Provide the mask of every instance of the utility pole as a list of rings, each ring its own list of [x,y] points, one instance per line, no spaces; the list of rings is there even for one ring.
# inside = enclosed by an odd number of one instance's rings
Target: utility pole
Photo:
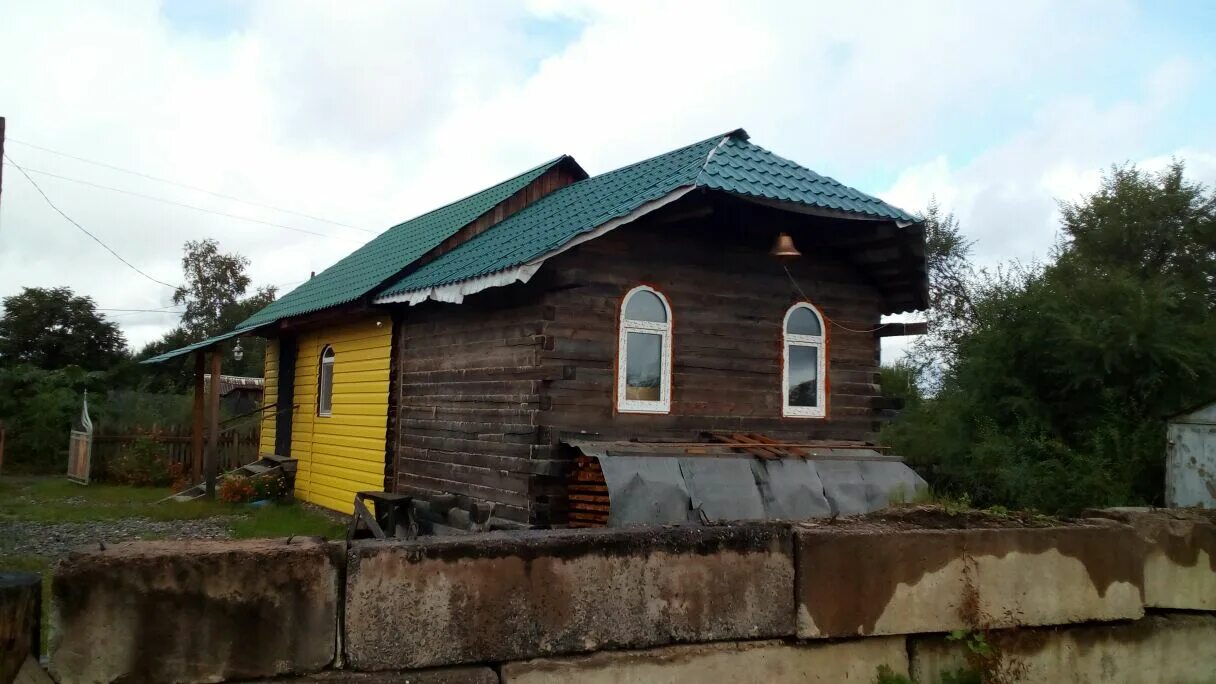
[[[0,116],[0,162],[4,160],[5,134],[5,130],[6,122],[5,117]],[[1,162],[0,165],[0,196],[2,196],[3,186],[3,165]]]

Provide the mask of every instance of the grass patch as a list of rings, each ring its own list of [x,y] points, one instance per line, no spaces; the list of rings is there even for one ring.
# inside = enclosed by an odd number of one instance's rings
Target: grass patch
[[[34,521],[44,523],[83,523],[131,518],[142,518],[160,521],[193,520],[222,516],[230,517],[229,530],[234,539],[278,538],[292,536],[321,536],[330,539],[341,539],[345,536],[346,524],[341,517],[295,503],[254,507],[202,500],[181,503],[175,502],[155,503],[172,493],[166,489],[96,484],[81,486],[59,477],[27,477],[1,476],[0,481],[0,524],[11,521]],[[49,624],[51,574],[56,559],[44,556],[9,552],[0,554],[0,570],[16,570],[40,573],[43,578],[43,617],[42,650],[46,652]],[[140,538],[155,539],[164,536],[150,533]]]
[[[160,500],[174,492],[164,488],[143,488],[103,484],[79,485],[61,478],[0,476],[0,520],[21,520],[43,522],[85,522],[138,517],[156,520],[187,520],[234,514],[232,507],[217,502],[201,501],[155,505]]]
[[[278,504],[243,510],[251,511],[248,516],[235,521],[230,527],[233,538],[240,539],[273,538],[293,536],[321,536],[331,540],[345,538],[346,524],[325,513],[307,508],[298,504]]]

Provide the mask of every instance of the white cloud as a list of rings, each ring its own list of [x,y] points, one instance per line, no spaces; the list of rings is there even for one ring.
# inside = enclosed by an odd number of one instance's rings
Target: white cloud
[[[1053,197],[1091,188],[1095,170],[1111,162],[1169,155],[1153,135],[1204,74],[1185,56],[1169,59],[1112,105],[1090,94],[1084,69],[1135,39],[1139,9],[1126,3],[865,3],[533,1],[525,4],[260,2],[226,35],[178,31],[151,0],[115,4],[38,2],[6,6],[0,26],[0,115],[9,116],[9,136],[261,202],[379,230],[565,151],[596,173],[738,126],[746,126],[758,143],[844,181],[899,175],[887,198],[915,211],[933,194],[959,213],[988,254],[1042,254],[1052,235]],[[355,248],[368,234],[205,195],[49,155],[15,143],[8,147],[14,159],[33,168],[334,235],[328,239],[211,216],[36,175],[60,206],[149,273],[174,281],[183,240],[210,237],[250,257],[258,284],[300,281]],[[6,169],[0,229],[0,296],[26,285],[69,285],[110,307],[155,308],[168,304],[169,291],[127,270],[57,217],[13,170]],[[173,323],[171,316],[137,314],[117,319],[136,346],[152,339]],[[980,147],[968,159],[958,157],[964,133]],[[1213,151],[1201,145],[1184,151],[1199,158]]]
[[[977,260],[988,265],[1012,259],[1029,260],[1045,258],[1057,235],[1059,216],[1057,201],[1077,201],[1098,188],[1102,175],[1112,164],[1134,162],[1151,169],[1162,168],[1172,156],[1190,162],[1190,176],[1205,182],[1212,179],[1213,150],[1177,149],[1165,155],[1145,156],[1147,151],[1156,149],[1151,137],[1192,79],[1190,65],[1174,60],[1151,74],[1138,93],[1103,107],[1085,97],[1071,97],[1048,103],[1035,116],[1032,125],[1003,143],[990,148],[963,165],[953,166],[942,156],[908,168],[883,195],[894,202],[914,207],[918,197],[936,196],[943,209],[955,213],[965,233],[976,241]]]

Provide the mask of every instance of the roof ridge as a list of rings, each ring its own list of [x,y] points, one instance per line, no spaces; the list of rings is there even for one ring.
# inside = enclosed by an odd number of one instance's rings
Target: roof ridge
[[[910,217],[910,212],[898,207],[875,195],[841,182],[833,177],[821,173],[796,161],[778,154],[745,138],[743,143],[756,153],[762,154],[782,165],[806,172],[814,176],[825,188],[807,188],[805,192],[824,197],[837,197],[851,201],[859,201],[869,205],[883,206]],[[737,168],[743,167],[736,161],[733,165]],[[724,164],[728,167],[732,165],[729,159]],[[868,209],[863,213],[872,213]]]
[[[382,234],[455,205],[509,183],[523,176],[527,175],[545,167],[552,166],[566,159],[574,160],[569,154],[562,154],[498,182],[475,191],[400,222],[390,227],[381,233]]]
[[[690,144],[684,145],[668,151],[607,171],[601,173],[584,180],[589,180],[629,169],[687,149],[695,147],[714,140],[729,138],[740,134],[746,140],[748,135],[744,129],[740,128],[736,128],[723,134],[715,135]]]
[[[693,185],[699,185],[701,177],[719,149],[725,145],[732,137],[734,132],[724,135],[717,145],[710,149],[696,176],[693,180]]]

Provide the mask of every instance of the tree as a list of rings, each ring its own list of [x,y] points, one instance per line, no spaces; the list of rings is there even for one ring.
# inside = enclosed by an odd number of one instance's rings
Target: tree
[[[105,370],[127,357],[127,342],[116,324],[102,319],[92,298],[75,295],[69,287],[53,288],[26,288],[19,294],[4,298],[4,314],[0,321],[0,365],[11,367],[18,364],[28,364],[42,369],[53,370],[75,365],[88,370]]]
[[[251,296],[246,296],[251,280],[246,271],[250,263],[246,257],[235,253],[221,253],[217,241],[207,240],[185,242],[182,263],[186,283],[175,289],[173,303],[185,306],[180,325],[140,351],[137,357],[144,359],[191,344],[232,329],[247,318],[275,300],[276,290],[273,286],[258,288]],[[237,361],[231,352],[237,342],[229,341],[219,345],[224,357],[224,374],[260,377],[263,372],[265,343],[262,339],[252,338],[241,341],[243,357]],[[193,383],[193,366],[189,358],[168,361],[149,371],[148,388],[163,391],[186,391]]]
[[[90,390],[90,412],[93,420],[100,420],[104,415],[102,398],[107,387],[105,373],[84,371],[76,365],[54,370],[46,370],[27,365],[0,368],[0,417],[6,423],[5,470],[21,472],[63,472],[67,462],[68,431],[80,415],[84,390]]]
[[[208,239],[200,241],[189,241],[185,244],[182,264],[187,283],[174,291],[173,302],[186,307],[181,320],[181,327],[193,340],[200,340],[231,328],[275,299],[275,287],[261,287],[249,298],[243,300],[251,282],[246,270],[250,262],[246,257],[234,253],[222,254],[215,240]]]
[[[923,217],[926,237],[926,262],[929,281],[929,307],[926,313],[928,333],[915,340],[904,360],[902,372],[913,374],[918,381],[933,386],[937,386],[943,372],[947,371],[957,356],[957,346],[975,324],[976,311],[974,304],[975,291],[987,274],[972,267],[970,259],[973,243],[963,236],[957,220],[953,214],[943,214],[935,199],[931,201]]]
[[[1005,268],[994,274],[976,273],[965,281],[965,312],[939,312],[956,333],[951,344],[939,347],[945,356],[938,393],[903,414],[883,435],[940,490],[966,492],[979,503],[1071,512],[1087,506],[1160,503],[1163,492],[1164,418],[1206,397],[1216,380],[1216,318],[1213,307],[1213,195],[1184,179],[1179,164],[1160,174],[1148,174],[1131,167],[1114,167],[1094,194],[1077,203],[1062,205],[1064,239],[1047,265]]]

